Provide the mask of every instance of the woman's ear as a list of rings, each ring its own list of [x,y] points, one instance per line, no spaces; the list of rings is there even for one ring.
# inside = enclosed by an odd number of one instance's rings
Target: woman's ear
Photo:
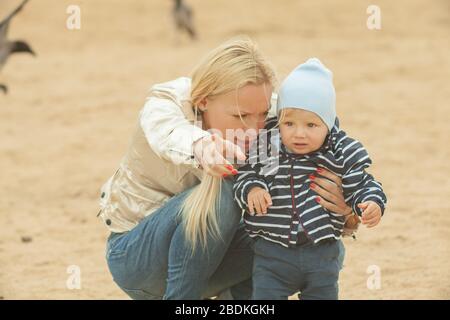
[[[199,102],[198,107],[201,112],[203,112],[207,110],[207,105],[208,103],[207,98],[204,98]]]

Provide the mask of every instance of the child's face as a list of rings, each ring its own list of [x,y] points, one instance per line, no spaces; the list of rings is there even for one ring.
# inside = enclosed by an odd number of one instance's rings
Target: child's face
[[[306,110],[289,108],[282,111],[285,115],[281,115],[280,130],[283,144],[291,151],[296,154],[306,154],[318,150],[323,144],[328,133],[328,128],[321,118],[314,113]]]

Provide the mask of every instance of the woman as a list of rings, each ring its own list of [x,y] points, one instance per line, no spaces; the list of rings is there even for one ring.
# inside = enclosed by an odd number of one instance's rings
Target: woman
[[[232,189],[233,175],[237,173],[229,159],[243,161],[249,145],[256,135],[229,134],[232,132],[257,132],[264,127],[270,105],[276,74],[250,39],[236,39],[227,42],[212,51],[196,68],[191,78],[181,78],[153,87],[149,98],[141,112],[135,133],[128,150],[116,172],[102,188],[100,215],[111,232],[107,245],[106,258],[115,283],[133,299],[199,299],[217,295],[227,289],[233,299],[249,299],[251,295],[252,241],[245,232],[241,220],[241,212],[233,201]],[[317,179],[317,184],[322,185],[323,206],[335,212],[344,214],[351,210],[344,202],[338,176],[326,174],[334,183],[324,179]]]

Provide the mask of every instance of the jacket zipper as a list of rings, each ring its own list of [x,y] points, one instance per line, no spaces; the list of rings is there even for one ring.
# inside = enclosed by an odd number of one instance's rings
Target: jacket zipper
[[[312,241],[306,229],[303,225],[300,218],[296,207],[295,198],[294,188],[293,171],[294,161],[292,161],[292,163],[290,173],[290,185],[292,204],[292,208],[294,217],[297,217],[298,221],[302,227],[305,234],[308,239]],[[293,231],[291,226],[289,237],[288,238],[288,239],[290,243],[292,233],[291,232]],[[298,226],[297,228],[297,233],[298,231]]]

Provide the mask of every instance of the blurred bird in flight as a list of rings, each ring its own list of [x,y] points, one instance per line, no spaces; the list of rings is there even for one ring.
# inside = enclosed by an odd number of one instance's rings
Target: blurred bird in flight
[[[29,0],[23,0],[21,4],[4,19],[0,23],[0,71],[10,56],[15,53],[28,53],[34,56],[36,55],[27,42],[18,40],[16,41],[11,41],[7,39],[7,34],[10,23],[14,16],[20,12],[24,6]],[[8,88],[5,84],[0,84],[0,91],[7,93]]]
[[[176,27],[179,32],[187,32],[191,39],[196,39],[197,35],[196,31],[193,24],[193,12],[190,6],[189,6],[182,0],[174,0],[174,6],[172,12],[173,17]]]

